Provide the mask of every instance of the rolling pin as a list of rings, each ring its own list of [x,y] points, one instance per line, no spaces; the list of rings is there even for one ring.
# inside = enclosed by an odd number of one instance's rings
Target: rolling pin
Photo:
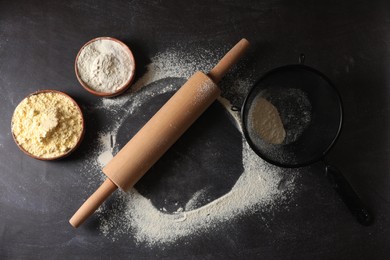
[[[242,39],[229,51],[207,75],[201,72],[196,72],[161,108],[114,157],[103,169],[103,173],[108,177],[101,185],[84,203],[76,212],[70,220],[70,224],[76,228],[82,224],[88,217],[92,215],[101,204],[119,187],[124,191],[130,189],[159,159],[219,96],[221,91],[217,85],[216,85],[227,72],[243,55],[249,47],[249,43],[246,39]]]

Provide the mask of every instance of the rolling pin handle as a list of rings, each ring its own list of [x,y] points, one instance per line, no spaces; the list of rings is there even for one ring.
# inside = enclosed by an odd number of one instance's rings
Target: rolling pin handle
[[[244,38],[243,38],[229,51],[226,54],[218,63],[208,74],[209,77],[216,83],[218,83],[234,64],[236,64],[238,61],[245,53],[249,47],[249,41]]]
[[[69,221],[70,224],[75,228],[79,227],[84,221],[96,211],[99,207],[117,188],[117,187],[108,177],[97,190],[90,196],[76,212],[73,216]]]

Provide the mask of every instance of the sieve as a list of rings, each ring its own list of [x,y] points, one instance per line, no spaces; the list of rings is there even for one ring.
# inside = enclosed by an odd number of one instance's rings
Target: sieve
[[[255,153],[269,163],[282,167],[291,168],[304,167],[319,161],[324,161],[324,170],[332,185],[351,212],[362,225],[368,225],[372,223],[373,218],[347,180],[339,170],[325,162],[324,158],[335,143],[340,133],[343,119],[343,113],[341,97],[333,84],[323,73],[303,64],[305,55],[301,54],[299,64],[288,65],[271,70],[259,79],[250,90],[241,109],[243,132],[248,143]],[[255,104],[261,97],[273,105],[276,109],[284,129],[284,139],[279,143],[271,142],[259,133],[254,122],[264,120],[265,116],[255,112]]]

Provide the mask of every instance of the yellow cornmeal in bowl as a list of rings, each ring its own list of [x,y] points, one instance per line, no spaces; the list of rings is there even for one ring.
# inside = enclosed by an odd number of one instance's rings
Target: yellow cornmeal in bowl
[[[11,125],[14,138],[17,143],[23,150],[32,155],[39,158],[55,158],[64,155],[74,148],[78,144],[83,132],[83,120],[81,112],[79,108],[70,97],[60,92],[43,91],[26,97],[16,108],[14,112]]]

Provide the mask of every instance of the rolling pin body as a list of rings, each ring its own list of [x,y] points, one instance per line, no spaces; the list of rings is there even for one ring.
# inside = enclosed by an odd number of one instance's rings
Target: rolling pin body
[[[103,169],[103,172],[119,187],[126,191],[136,183],[149,169],[179,138],[193,123],[216,99],[220,94],[220,89],[208,76],[201,72],[197,72],[186,82],[140,130],[118,153]]]

